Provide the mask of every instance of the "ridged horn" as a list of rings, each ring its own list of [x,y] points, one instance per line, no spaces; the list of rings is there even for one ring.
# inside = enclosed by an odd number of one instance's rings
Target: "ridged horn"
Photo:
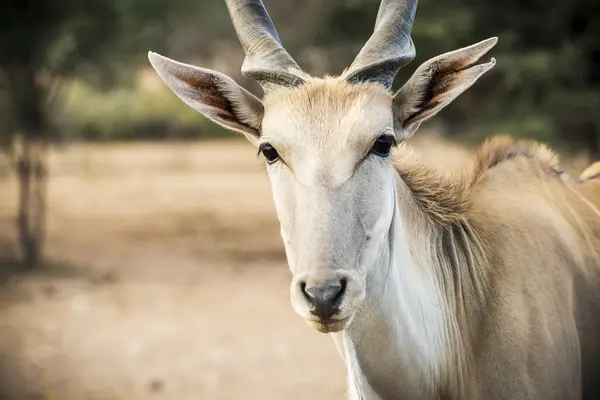
[[[418,0],[382,0],[379,9],[373,33],[359,53],[350,67],[346,78],[349,82],[376,81],[391,89],[394,78],[400,69],[412,61],[416,55],[415,47],[411,38],[411,31],[417,7]]]
[[[304,83],[304,80],[295,73],[302,71],[298,65],[283,47],[277,32],[261,0],[225,0],[233,25],[246,56],[241,70],[244,76],[257,80],[266,91],[279,86],[294,86]]]

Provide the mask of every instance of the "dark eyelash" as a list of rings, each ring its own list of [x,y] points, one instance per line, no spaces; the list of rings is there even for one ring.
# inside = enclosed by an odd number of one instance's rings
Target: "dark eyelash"
[[[395,147],[399,144],[398,143],[396,139],[396,136],[391,134],[384,134],[380,136],[383,137],[385,137],[391,139],[392,143],[392,146]]]

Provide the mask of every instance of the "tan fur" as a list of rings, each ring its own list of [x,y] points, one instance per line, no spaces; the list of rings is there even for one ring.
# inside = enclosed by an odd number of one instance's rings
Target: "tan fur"
[[[321,78],[317,77],[303,76],[307,83],[303,85],[294,87],[284,87],[275,92],[266,93],[263,102],[266,108],[270,108],[278,105],[283,102],[286,107],[294,108],[304,108],[308,105],[321,99],[328,108],[335,107],[342,109],[352,102],[358,97],[383,97],[390,98],[390,94],[383,86],[371,83],[361,83],[351,84],[344,80],[342,76],[326,76]],[[323,114],[332,110],[322,110]]]
[[[583,329],[588,314],[600,319],[600,212],[600,180],[589,180],[583,183],[571,182],[560,166],[558,156],[545,145],[530,140],[515,140],[506,135],[488,139],[458,170],[441,172],[424,165],[408,145],[402,144],[395,150],[393,162],[400,179],[401,210],[412,249],[426,249],[426,253],[415,255],[422,265],[430,265],[442,284],[448,321],[446,366],[436,389],[441,398],[455,399],[476,398],[522,398],[518,392],[524,388],[553,397],[574,389],[580,376],[576,368],[578,356],[553,353],[554,342],[562,343],[564,348],[585,346],[582,363],[586,365],[600,357],[600,350],[589,344],[600,331]],[[361,146],[367,145],[379,132],[367,123],[375,122],[375,117],[361,123],[359,110],[365,107],[387,107],[389,96],[380,86],[367,84],[353,86],[333,78],[312,81],[303,87],[282,90],[266,98],[265,105],[277,117],[270,125],[267,133],[278,131],[273,139],[287,156],[288,146],[296,157],[301,153],[314,161],[332,157],[338,163],[349,154],[362,154]],[[545,363],[552,365],[564,363],[567,371],[544,371]],[[583,380],[596,379],[595,372],[588,365],[583,372]],[[557,383],[548,387],[526,379]],[[305,160],[291,163],[293,168],[307,165]],[[597,394],[587,385],[586,399]],[[343,171],[339,164],[327,171]],[[307,171],[295,170],[297,177]],[[575,325],[566,324],[570,320],[575,320]],[[523,357],[530,358],[530,367]]]
[[[587,180],[600,178],[600,161],[599,161],[590,165],[580,176],[580,180],[584,181]]]
[[[600,325],[592,321],[600,320],[600,182],[585,172],[583,182],[573,181],[562,171],[557,154],[541,143],[498,136],[488,140],[457,170],[442,172],[429,167],[404,142],[394,151],[393,163],[399,177],[400,210],[406,225],[410,246],[419,265],[431,267],[443,289],[448,328],[445,367],[434,390],[441,398],[454,399],[477,398],[526,398],[525,389],[548,398],[568,398],[579,386],[580,378],[585,382],[585,398],[594,398],[600,391],[588,383],[600,377],[592,366],[600,357],[600,347],[593,342],[600,333]],[[269,139],[278,145],[285,157],[303,155],[314,162],[320,163],[332,158],[328,173],[343,171],[339,162],[350,154],[361,154],[379,132],[374,124],[376,110],[389,106],[390,95],[377,85],[349,85],[335,78],[313,79],[305,86],[275,92],[265,99],[265,108],[275,116],[266,129]],[[297,177],[303,175],[307,162],[291,161]],[[570,349],[570,354],[553,351],[558,344],[561,349]],[[564,369],[545,369],[546,365],[564,365]],[[369,107],[371,119],[365,119],[364,107]],[[348,166],[354,166],[358,159],[352,159]],[[585,368],[578,371],[579,361]]]
[[[584,173],[584,182],[573,181],[562,171],[557,154],[541,143],[498,136],[488,140],[457,170],[441,172],[427,166],[407,144],[401,143],[394,152],[393,163],[398,175],[399,206],[416,263],[431,269],[442,287],[447,327],[444,365],[433,390],[442,399],[527,398],[526,389],[535,398],[571,398],[583,379],[586,400],[600,394],[600,389],[589,383],[600,377],[593,366],[600,357],[600,345],[595,344],[600,330],[600,284],[600,179],[591,179],[594,174]],[[341,183],[389,121],[387,111],[392,98],[381,86],[369,84],[349,85],[339,78],[311,79],[305,86],[281,90],[268,95],[264,101],[267,114],[264,132],[276,146],[298,179],[306,182],[308,176],[324,178],[311,169],[317,163],[326,174],[338,174]]]
[[[396,152],[394,162],[397,171],[409,187],[416,200],[432,219],[441,222],[454,222],[466,219],[472,200],[473,192],[478,188],[488,171],[503,162],[519,158],[530,160],[549,173],[560,176],[563,172],[558,164],[558,156],[543,144],[527,140],[515,141],[508,136],[496,136],[488,140],[480,146],[474,157],[462,170],[456,171],[452,174],[443,174],[430,168],[419,161],[414,152],[406,151],[405,147]]]
[[[597,341],[600,330],[600,215],[600,180],[589,180],[579,183],[570,180],[562,171],[556,154],[542,144],[531,141],[516,141],[505,135],[487,140],[461,170],[443,174],[420,163],[414,153],[402,146],[395,155],[395,166],[417,208],[404,199],[404,217],[416,225],[420,214],[426,219],[426,230],[412,230],[412,247],[430,249],[430,262],[444,285],[449,316],[449,350],[446,373],[439,391],[442,398],[522,398],[515,391],[527,387],[541,395],[535,380],[557,382],[545,389],[548,396],[569,398],[571,391],[582,379],[586,389],[583,398],[592,399],[600,393],[590,382],[599,377],[596,364],[600,358],[600,346]],[[545,369],[546,365],[564,365],[568,373]],[[555,353],[554,348],[558,345],[573,349],[571,354]],[[582,376],[577,369],[580,345],[583,369]],[[523,356],[533,364],[522,361]],[[587,169],[593,171],[597,165]]]

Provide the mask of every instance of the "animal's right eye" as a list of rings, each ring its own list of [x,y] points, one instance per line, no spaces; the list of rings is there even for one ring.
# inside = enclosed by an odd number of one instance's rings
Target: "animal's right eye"
[[[279,159],[279,155],[277,151],[273,146],[268,143],[262,143],[259,148],[266,160],[268,164],[271,164],[275,162]]]
[[[371,152],[381,157],[386,157],[390,155],[392,147],[396,145],[395,138],[390,135],[382,135],[376,140],[371,149]]]

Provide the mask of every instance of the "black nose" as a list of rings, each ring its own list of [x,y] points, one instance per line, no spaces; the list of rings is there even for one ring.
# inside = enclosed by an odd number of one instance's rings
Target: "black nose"
[[[304,283],[301,288],[306,298],[310,304],[310,312],[322,320],[327,320],[338,311],[346,286],[344,280],[337,283],[320,286],[312,286],[308,287]]]

